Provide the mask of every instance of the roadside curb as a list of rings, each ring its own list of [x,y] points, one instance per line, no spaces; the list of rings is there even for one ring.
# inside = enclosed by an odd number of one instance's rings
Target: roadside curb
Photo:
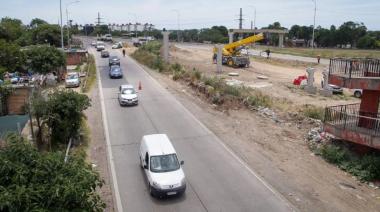
[[[99,70],[100,69],[96,68],[96,74],[98,82],[98,88],[101,107],[102,118],[103,122],[104,133],[106,142],[107,150],[108,162],[109,160],[111,175],[112,179],[111,179],[113,187],[113,196],[115,201],[114,206],[116,203],[116,211],[122,212],[123,210],[118,186],[115,168],[114,162],[114,158],[112,152],[110,140],[110,137],[108,129],[107,117],[105,109],[104,96],[102,90],[102,84]],[[95,63],[96,67],[98,67],[96,59],[95,58]]]

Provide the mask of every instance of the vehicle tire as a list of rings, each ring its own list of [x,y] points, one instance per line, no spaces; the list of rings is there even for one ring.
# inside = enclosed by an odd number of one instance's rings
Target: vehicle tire
[[[360,91],[356,91],[355,90],[354,95],[356,98],[361,98],[362,94]]]
[[[154,195],[152,187],[149,182],[149,192],[152,197],[154,197]]]

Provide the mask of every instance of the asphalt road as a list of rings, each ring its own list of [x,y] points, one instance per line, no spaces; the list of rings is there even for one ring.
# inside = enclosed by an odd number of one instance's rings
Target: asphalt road
[[[220,140],[202,124],[164,88],[139,66],[135,61],[128,57],[122,58],[120,50],[112,50],[107,46],[111,54],[121,57],[121,65],[124,75],[123,79],[109,79],[108,74],[108,59],[100,59],[100,53],[89,47],[90,52],[95,54],[97,66],[101,79],[101,94],[104,98],[104,108],[110,143],[117,183],[117,189],[120,195],[120,199],[123,211],[139,212],[152,211],[188,211],[192,212],[203,211],[289,211],[293,210],[287,201],[263,181],[236,156],[230,150],[226,148]],[[187,180],[187,190],[184,196],[165,199],[157,199],[149,196],[148,187],[143,171],[139,165],[138,153],[139,143],[144,134],[164,133],[168,135],[177,151],[180,160],[185,160],[184,170]],[[120,107],[117,100],[118,85],[129,83],[137,87],[140,81],[143,89],[139,92],[139,105],[131,107]],[[85,39],[87,45],[91,40]]]

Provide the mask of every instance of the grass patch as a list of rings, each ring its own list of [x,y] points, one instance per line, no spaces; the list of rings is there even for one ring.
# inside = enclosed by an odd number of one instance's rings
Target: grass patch
[[[323,120],[324,118],[325,109],[321,107],[319,107],[312,105],[305,105],[300,109],[302,114],[306,117],[312,118],[314,119]]]
[[[364,155],[359,155],[350,150],[348,147],[337,143],[332,143],[328,144],[325,144],[318,149],[317,152],[320,155],[327,161],[338,166],[341,169],[357,177],[362,181],[371,181],[380,179],[380,155],[378,152],[374,152]]]
[[[286,48],[270,47],[271,52],[276,53],[287,54],[299,56],[315,57],[315,58],[319,55],[323,58],[344,57],[364,57],[379,58],[380,56],[380,51],[378,50],[368,50],[346,49],[313,49],[315,50],[308,48]],[[265,50],[269,47],[262,46],[257,47],[262,50]]]
[[[86,93],[90,91],[94,84],[96,80],[96,68],[94,56],[91,54],[90,54],[88,59],[87,64],[84,68],[86,69],[84,70],[88,70],[87,76],[83,85],[82,88],[81,87],[82,92]]]

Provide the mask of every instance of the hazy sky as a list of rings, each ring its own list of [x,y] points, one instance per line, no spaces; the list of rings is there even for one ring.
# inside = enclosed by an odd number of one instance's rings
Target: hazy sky
[[[238,24],[237,20],[240,6],[243,8],[244,22],[244,28],[250,28],[250,23],[253,18],[254,10],[253,6],[256,7],[256,26],[260,28],[276,21],[280,22],[282,26],[289,27],[294,24],[305,25],[313,25],[314,3],[312,0],[264,0],[260,1],[256,0],[80,0],[80,2],[69,6],[69,17],[79,24],[90,23],[94,23],[99,11],[105,23],[119,23],[119,24],[138,21],[153,23],[158,28],[177,29],[177,13],[173,10],[178,10],[180,15],[180,28],[203,28],[215,25],[224,25],[230,28],[237,28]],[[362,22],[371,30],[380,30],[380,0],[368,0],[364,1],[356,0],[317,0],[317,11],[316,26],[320,25],[324,27],[328,27],[333,24],[338,26],[344,22],[351,20],[357,22]],[[29,23],[32,18],[38,17],[53,23],[58,23],[59,17],[59,0],[0,0],[0,17],[7,16],[20,19],[25,23]],[[63,16],[66,21],[66,5],[74,0],[62,0]]]

